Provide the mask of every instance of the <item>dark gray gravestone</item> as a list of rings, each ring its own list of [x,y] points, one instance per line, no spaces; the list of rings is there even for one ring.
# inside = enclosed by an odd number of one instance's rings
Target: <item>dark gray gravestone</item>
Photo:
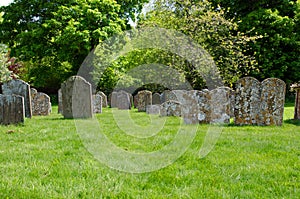
[[[261,110],[261,116],[260,125],[275,125],[279,126],[282,125],[283,120],[284,106],[285,100],[286,84],[282,80],[275,78],[269,78],[264,80],[261,84],[261,102],[260,106]]]
[[[25,115],[25,117],[30,118],[31,118],[32,114],[31,100],[31,96],[30,85],[27,83],[21,80],[11,80],[11,81],[3,83],[2,87],[2,91],[4,95],[18,95],[24,97]]]
[[[86,81],[86,80],[79,76],[72,76],[63,83],[62,82],[61,88],[62,96],[63,114],[64,118],[90,118],[93,116],[92,105],[92,95],[91,84]]]
[[[118,93],[119,92],[112,92],[110,95],[110,107],[112,108],[116,108],[117,106],[117,101],[118,95],[117,97]]]
[[[161,97],[159,93],[154,93],[152,96],[152,104],[154,105],[158,104],[159,106],[161,103]]]
[[[1,95],[0,93],[0,124],[9,125],[9,124],[13,124],[24,123],[25,112],[24,105],[24,99],[22,96],[12,95]]]
[[[139,91],[137,95],[137,107],[139,112],[145,112],[146,110],[147,105],[152,105],[152,93],[151,91],[143,90],[144,91]]]
[[[132,94],[130,94],[125,91],[120,91],[118,92],[117,93],[117,108],[121,110],[126,110],[131,109],[131,104],[130,95]]]

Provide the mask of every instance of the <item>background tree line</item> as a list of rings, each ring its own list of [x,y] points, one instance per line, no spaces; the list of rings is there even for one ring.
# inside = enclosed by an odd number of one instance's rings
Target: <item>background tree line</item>
[[[60,87],[60,83],[70,76],[76,74],[83,61],[90,51],[107,39],[116,34],[132,28],[128,23],[130,19],[138,19],[136,28],[145,27],[159,27],[177,30],[190,37],[211,54],[220,72],[225,84],[232,87],[237,79],[241,77],[251,75],[261,80],[270,77],[282,78],[287,84],[300,80],[300,40],[299,36],[300,0],[253,0],[249,1],[237,0],[212,0],[208,1],[196,0],[156,0],[152,6],[152,9],[145,14],[141,12],[143,5],[149,0],[119,0],[115,1],[105,0],[68,0],[34,1],[16,0],[11,5],[0,8],[3,15],[0,21],[0,42],[8,45],[11,50],[11,55],[24,63],[24,68],[19,76],[36,87],[55,91]],[[156,49],[146,49],[133,51],[113,62],[101,77],[98,88],[108,93],[113,89],[119,79],[123,79],[124,85],[136,80],[126,77],[126,72],[139,65],[153,63],[161,63],[172,67],[181,72],[196,90],[205,87],[205,82],[199,73],[194,70],[193,64],[174,54]],[[154,85],[148,85],[149,89],[160,89]]]

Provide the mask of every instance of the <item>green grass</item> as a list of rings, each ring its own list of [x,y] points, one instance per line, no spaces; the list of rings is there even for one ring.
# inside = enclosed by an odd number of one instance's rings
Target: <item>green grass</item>
[[[293,116],[293,106],[289,105],[285,108],[284,123],[282,127],[267,127],[249,126],[239,127],[230,125],[225,127],[213,150],[204,158],[199,158],[199,151],[209,125],[200,125],[194,140],[185,153],[172,164],[164,168],[152,172],[137,174],[118,171],[110,168],[104,163],[97,161],[92,154],[88,152],[77,131],[73,120],[65,120],[57,113],[57,107],[55,106],[52,115],[47,117],[35,117],[26,120],[24,125],[14,126],[0,126],[0,198],[300,198],[300,123],[290,120]],[[126,135],[118,126],[114,120],[111,109],[104,109],[103,114],[96,115],[100,124],[100,128],[111,141],[126,151],[141,152],[149,152],[162,149],[166,145],[172,142],[179,128],[180,119],[173,117],[167,119],[164,128],[154,136],[143,139],[130,135]],[[152,119],[144,113],[138,113],[134,109],[129,114],[137,124],[143,126]]]

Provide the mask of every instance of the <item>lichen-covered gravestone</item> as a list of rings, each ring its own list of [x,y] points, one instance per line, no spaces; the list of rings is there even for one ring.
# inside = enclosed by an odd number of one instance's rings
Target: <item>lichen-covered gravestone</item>
[[[24,99],[22,96],[14,95],[1,95],[0,93],[0,124],[6,125],[13,124],[24,123],[25,112],[24,105]]]
[[[97,94],[92,96],[93,106],[93,113],[102,113],[102,104],[103,102],[102,97],[101,95],[97,93]]]
[[[198,105],[199,106],[199,110],[197,116],[199,123],[205,123],[203,124],[210,123],[211,119],[211,115],[210,98],[210,93],[209,91],[205,89],[206,90],[199,91],[195,93],[195,97]]]
[[[296,91],[295,92],[295,99],[294,114],[294,120],[300,120],[300,84],[298,83],[293,84],[291,86],[292,90]]]
[[[117,108],[121,110],[127,110],[131,109],[131,104],[130,95],[132,94],[130,94],[125,91],[120,91],[118,92],[117,93]]]
[[[36,89],[31,88],[31,96],[32,110],[32,114],[36,116],[36,115],[40,115],[45,116],[50,115],[51,111],[51,106],[50,97],[46,94],[41,92],[37,92]]]
[[[101,96],[102,100],[102,107],[105,107],[105,109],[108,105],[107,101],[107,97],[103,92],[99,91],[95,94],[99,94]]]
[[[145,112],[146,110],[147,105],[151,105],[152,103],[152,93],[151,91],[143,90],[141,91],[139,91],[137,95],[137,107],[139,112]]]
[[[152,96],[152,104],[154,105],[159,104],[160,106],[161,102],[161,97],[159,93],[154,93]]]
[[[246,77],[237,81],[236,85],[235,102],[235,124],[238,125],[256,125],[260,123],[260,114],[261,92],[261,83],[256,79],[252,77]]]
[[[64,82],[61,86],[62,96],[63,114],[64,118],[90,118],[93,116],[92,105],[92,97],[91,84],[88,82],[83,78],[79,76],[72,76]]]
[[[23,97],[24,99],[25,113],[25,117],[30,118],[32,117],[31,97],[30,90],[30,85],[27,83],[21,80],[15,80],[15,79],[8,82],[3,83],[2,87],[2,91],[4,95],[18,95]]]
[[[182,109],[181,111],[181,106],[180,102],[172,100],[168,100],[170,101],[167,101],[160,105],[160,116],[174,116],[181,117],[182,114],[181,113]]]
[[[278,125],[276,126],[282,125],[283,119],[285,96],[286,84],[282,80],[275,78],[269,78],[264,80],[261,84],[261,101],[260,105],[261,111],[261,119],[259,125]]]
[[[161,95],[161,103],[163,103],[167,101],[173,100],[174,101],[178,101],[176,96],[174,92],[169,90],[165,90]]]
[[[230,88],[224,87],[220,87],[210,91],[209,96],[210,94],[210,101],[209,101],[211,109],[210,112],[210,123],[229,123],[230,121],[230,117],[232,109],[231,110],[231,105],[230,94],[231,96]]]

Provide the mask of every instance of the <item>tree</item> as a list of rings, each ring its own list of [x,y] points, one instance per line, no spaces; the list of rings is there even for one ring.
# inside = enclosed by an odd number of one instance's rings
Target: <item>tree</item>
[[[226,10],[227,10],[226,15],[227,18],[235,17],[235,21],[237,21],[239,26],[238,29],[241,31],[246,32],[248,36],[261,35],[257,42],[251,44],[253,48],[260,70],[250,74],[261,80],[270,77],[275,77],[283,79],[288,85],[293,82],[299,81],[300,77],[300,56],[300,38],[299,34],[300,30],[300,0],[253,0],[249,1],[235,0],[213,0],[215,7],[220,6]]]
[[[0,41],[8,44],[11,49],[11,55],[19,57],[26,62],[27,74],[25,78],[35,86],[40,87],[51,87],[58,88],[61,82],[69,76],[75,74],[88,53],[102,41],[111,36],[128,28],[126,25],[129,16],[140,9],[141,4],[147,0],[138,0],[130,1],[126,0],[120,1],[100,0],[77,0],[73,1],[67,0],[53,0],[49,1],[39,0],[32,1],[16,0],[8,6],[0,8],[0,11],[4,12],[3,21],[0,25]]]

